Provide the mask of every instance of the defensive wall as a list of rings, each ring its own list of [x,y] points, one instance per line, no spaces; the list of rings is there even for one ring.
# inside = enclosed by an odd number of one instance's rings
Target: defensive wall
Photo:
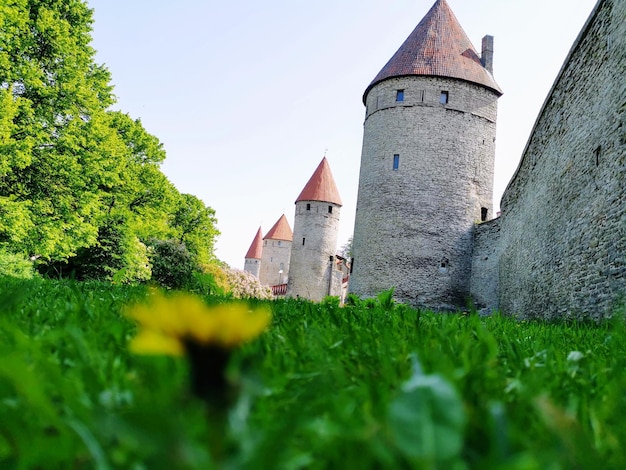
[[[502,216],[499,221],[477,226],[474,235],[475,243],[473,255],[472,292],[477,302],[526,318],[575,318],[600,319],[614,313],[626,299],[626,0],[600,0],[573,46],[540,112],[516,172],[504,193],[501,203]],[[482,287],[489,276],[493,277],[488,288]]]

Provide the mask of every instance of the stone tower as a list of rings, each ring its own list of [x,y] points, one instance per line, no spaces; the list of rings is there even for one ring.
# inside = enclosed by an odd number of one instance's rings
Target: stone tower
[[[289,269],[291,248],[293,236],[292,231],[284,214],[283,214],[266,235],[263,239],[263,244],[261,264],[259,279],[261,284],[271,286],[277,285],[285,283],[289,275]]]
[[[245,256],[244,271],[249,272],[256,277],[259,278],[262,258],[263,246],[263,240],[261,228],[260,226],[248,251]]]
[[[341,272],[335,270],[335,257],[342,202],[326,157],[324,157],[295,202],[294,239],[291,250],[291,260],[287,296],[292,297],[301,297],[320,302],[327,295],[341,295]]]
[[[492,76],[493,38],[487,35],[483,41],[482,58],[476,51],[445,0],[437,0],[416,28],[366,89],[363,98],[366,109],[353,247],[354,261],[349,291],[367,297],[395,286],[396,299],[415,305],[444,310],[462,306],[469,295],[473,228],[476,223],[492,218],[492,195],[495,146],[497,99],[502,93]]]

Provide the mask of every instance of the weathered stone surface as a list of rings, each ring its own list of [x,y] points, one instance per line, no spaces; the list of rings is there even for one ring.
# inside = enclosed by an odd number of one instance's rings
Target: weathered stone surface
[[[470,287],[471,295],[475,308],[481,311],[488,312],[498,308],[498,284],[499,262],[501,253],[499,241],[501,228],[500,226],[501,218],[497,218],[490,221],[477,225],[474,230],[474,242],[472,258],[472,267]]]
[[[289,275],[291,248],[292,242],[284,240],[266,239],[263,242],[263,252],[259,276],[259,279],[262,285],[273,286],[287,282]]]
[[[259,278],[260,273],[261,261],[260,259],[246,258],[245,257],[244,266],[244,271],[250,272],[255,277]]]
[[[626,0],[605,0],[598,4],[570,53],[540,113],[516,174],[503,195],[499,271],[499,306],[505,312],[526,317],[557,318],[601,318],[611,315],[626,295],[626,25]]]
[[[293,244],[291,249],[290,266],[290,274],[287,292],[287,297],[300,297],[319,302],[329,295],[341,295],[341,272],[338,281],[333,277],[335,266],[335,257],[340,215],[340,206],[334,203],[304,200],[296,203]]]
[[[487,218],[492,218],[492,195],[495,146],[495,124],[498,94],[488,88],[461,80],[436,77],[409,76],[389,79],[375,85],[368,93],[353,249],[355,258],[349,290],[361,296],[372,296],[393,286],[397,300],[437,309],[453,309],[464,305],[470,292],[471,259],[474,223],[481,221],[483,207]],[[403,90],[403,101],[396,101],[398,90]],[[442,92],[447,92],[447,103],[440,103]],[[394,154],[399,156],[398,168],[394,169]]]

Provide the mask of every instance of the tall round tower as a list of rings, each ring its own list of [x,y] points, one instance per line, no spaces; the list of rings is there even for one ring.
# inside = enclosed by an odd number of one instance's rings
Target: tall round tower
[[[341,286],[342,272],[335,269],[335,258],[339,226],[340,210],[342,203],[326,157],[324,157],[295,202],[294,235],[291,251],[290,274],[287,291],[288,297],[301,297],[320,302],[327,295],[341,295]]]
[[[245,256],[244,271],[249,272],[256,277],[259,278],[262,258],[263,246],[263,240],[261,228],[260,226],[248,251]]]
[[[394,286],[397,300],[436,309],[452,309],[464,304],[468,295],[471,270],[472,236],[474,224],[493,217],[492,197],[497,101],[502,92],[492,77],[493,38],[487,35],[483,40],[482,58],[477,53],[445,0],[437,0],[425,17],[366,89],[363,98],[366,109],[353,247],[354,259],[349,291],[361,296],[371,296]]]
[[[293,234],[284,213],[263,238],[263,245],[261,265],[259,277],[261,284],[271,286],[283,284],[287,281],[289,274],[289,268],[292,240]]]

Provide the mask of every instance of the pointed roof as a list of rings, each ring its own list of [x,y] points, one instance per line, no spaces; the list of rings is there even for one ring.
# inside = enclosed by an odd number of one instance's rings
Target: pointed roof
[[[502,91],[486,68],[482,65],[480,57],[445,0],[436,0],[436,2],[394,55],[378,74],[367,88],[363,97],[364,103],[369,92],[374,85],[389,78],[411,75],[438,76],[460,79],[479,84],[491,89],[500,95]]]
[[[262,259],[262,232],[260,226],[251,245],[245,256],[245,259]]]
[[[279,218],[279,219],[269,231],[263,239],[265,240],[269,239],[276,240],[293,241],[293,234],[288,222],[284,214]]]
[[[295,202],[306,201],[318,201],[332,203],[342,207],[342,202],[335,182],[326,157],[324,157],[298,197]]]

